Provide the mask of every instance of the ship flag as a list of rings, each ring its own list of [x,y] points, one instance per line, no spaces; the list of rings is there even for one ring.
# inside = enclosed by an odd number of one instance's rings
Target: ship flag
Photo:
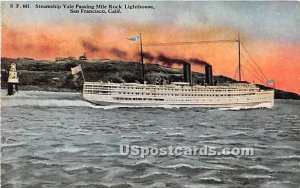
[[[71,71],[73,75],[77,74],[78,72],[82,72],[82,68],[81,65],[78,65],[78,66],[71,68]]]
[[[129,40],[134,42],[140,40],[140,36],[138,34],[137,36],[130,38],[126,38]]]

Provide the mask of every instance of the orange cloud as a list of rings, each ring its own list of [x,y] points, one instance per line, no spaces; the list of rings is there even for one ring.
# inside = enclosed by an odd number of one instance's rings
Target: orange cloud
[[[144,44],[156,42],[162,42],[195,41],[221,39],[235,39],[237,32],[233,29],[214,26],[197,27],[185,28],[172,25],[137,25],[125,23],[103,24],[99,26],[75,25],[68,23],[53,25],[25,25],[11,26],[4,24],[2,28],[2,56],[15,58],[20,57],[31,57],[37,59],[47,59],[52,60],[56,57],[65,57],[72,56],[77,57],[86,52],[89,59],[99,59],[103,58],[129,60],[139,60],[139,42],[130,42],[125,38],[135,36],[141,31]],[[253,39],[254,38],[245,34],[241,37],[247,44],[255,60],[260,66],[262,70],[268,79],[274,79],[276,87],[282,89],[300,93],[300,81],[298,76],[300,68],[300,44],[281,43],[274,41],[261,41]],[[232,77],[235,75],[238,59],[236,43],[216,43],[214,44],[198,44],[182,46],[178,46],[144,47],[144,51],[156,56],[160,54],[164,54],[173,58],[182,58],[186,59],[195,58],[201,59],[213,65],[214,74],[220,74]],[[257,79],[258,69],[254,70],[255,64],[250,65],[251,60],[243,50],[242,52],[242,59],[243,77],[248,81],[254,81],[259,83],[262,78]],[[203,71],[203,68],[199,66],[192,66],[195,71]],[[155,58],[151,63],[156,63]]]

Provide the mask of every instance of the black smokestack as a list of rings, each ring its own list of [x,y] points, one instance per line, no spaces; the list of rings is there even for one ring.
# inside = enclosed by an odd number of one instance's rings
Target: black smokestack
[[[213,81],[212,66],[210,65],[205,65],[205,80],[208,85],[213,85]]]
[[[184,63],[183,66],[183,72],[184,78],[184,82],[186,82],[190,83],[190,86],[192,81],[191,78],[191,64],[189,63]]]
[[[173,59],[166,56],[162,54],[160,54],[157,58],[157,60],[163,63],[163,65],[171,66],[175,64],[178,65],[183,65],[183,74],[184,82],[187,82],[191,84],[189,85],[192,85],[192,81],[191,64],[184,60],[180,59]]]
[[[192,58],[188,60],[194,64],[202,66],[205,66],[205,80],[208,85],[213,85],[213,79],[212,66],[208,63],[202,60],[196,58]]]

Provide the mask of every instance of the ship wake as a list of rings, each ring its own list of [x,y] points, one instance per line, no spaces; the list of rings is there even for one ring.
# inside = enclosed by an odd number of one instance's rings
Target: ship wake
[[[137,106],[127,105],[114,105],[114,104],[107,106],[102,106],[93,104],[89,102],[83,100],[73,99],[41,99],[37,97],[32,96],[32,97],[21,98],[15,97],[8,100],[6,100],[2,101],[2,107],[17,107],[21,106],[36,107],[82,107],[98,109],[105,109],[126,108],[164,108],[168,109],[177,108],[181,108],[180,106],[162,105],[153,106],[141,105]]]

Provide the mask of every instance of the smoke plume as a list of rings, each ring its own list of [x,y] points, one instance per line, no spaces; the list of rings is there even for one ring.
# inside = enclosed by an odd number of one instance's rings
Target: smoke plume
[[[170,66],[174,65],[178,65],[187,64],[189,63],[184,60],[180,59],[173,59],[168,57],[163,54],[161,54],[157,56],[157,61],[163,62],[161,63],[164,65]]]
[[[142,53],[143,57],[144,58],[150,61],[152,61],[156,58],[149,52],[144,52]]]
[[[91,42],[86,40],[82,40],[81,43],[83,48],[89,52],[90,52],[94,53],[99,51],[101,49],[95,45]]]
[[[110,51],[111,53],[119,58],[125,58],[127,54],[128,53],[124,51],[116,48],[112,48]]]
[[[202,60],[195,58],[190,58],[188,61],[196,65],[205,66],[206,65],[210,65],[210,64]]]

